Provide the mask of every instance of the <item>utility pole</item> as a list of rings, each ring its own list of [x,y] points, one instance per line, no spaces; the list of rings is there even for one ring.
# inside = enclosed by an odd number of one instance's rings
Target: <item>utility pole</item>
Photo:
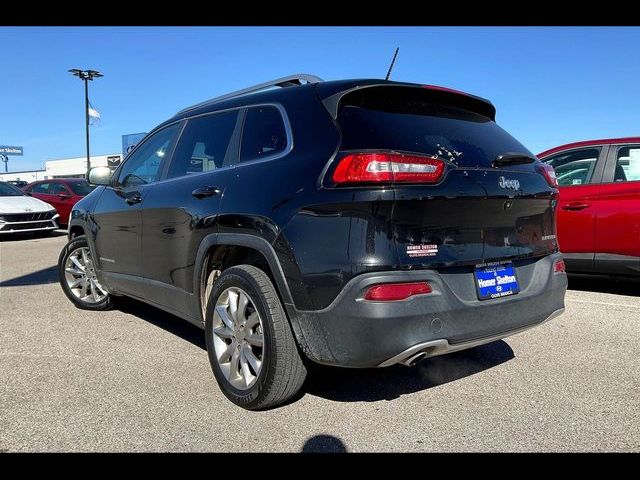
[[[85,119],[86,141],[86,152],[87,172],[87,176],[90,169],[90,141],[89,124],[90,120],[89,111],[88,82],[93,80],[94,78],[98,78],[104,76],[100,72],[93,70],[70,69],[69,72],[83,80],[85,89]]]

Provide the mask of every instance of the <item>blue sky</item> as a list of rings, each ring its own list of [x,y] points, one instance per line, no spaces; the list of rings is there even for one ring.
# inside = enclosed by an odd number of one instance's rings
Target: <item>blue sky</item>
[[[476,27],[391,27],[285,27],[184,27],[0,28],[0,58],[3,66],[0,78],[0,144],[24,146],[25,157],[10,157],[10,171],[43,167],[45,160],[84,155],[83,83],[66,71],[71,68],[93,68],[106,75],[90,84],[91,103],[102,115],[101,125],[91,128],[92,155],[120,152],[122,134],[147,131],[185,106],[224,93],[292,73],[314,73],[326,79],[384,77],[396,45],[401,48],[391,79],[447,86],[485,97],[496,105],[498,122],[535,153],[560,144],[576,140],[602,137],[640,135],[640,28]]]

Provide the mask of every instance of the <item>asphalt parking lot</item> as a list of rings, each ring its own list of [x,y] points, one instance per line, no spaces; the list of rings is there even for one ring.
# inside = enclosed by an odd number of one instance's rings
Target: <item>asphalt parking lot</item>
[[[566,313],[550,323],[492,344],[425,361],[412,369],[401,366],[377,370],[351,370],[320,367],[314,368],[300,398],[289,404],[266,412],[248,412],[233,405],[219,392],[208,363],[202,331],[173,316],[131,300],[120,303],[117,311],[87,312],[74,308],[59,288],[55,264],[66,237],[61,233],[48,238],[0,240],[0,451],[540,451],[639,451],[640,443],[640,283],[571,278]]]

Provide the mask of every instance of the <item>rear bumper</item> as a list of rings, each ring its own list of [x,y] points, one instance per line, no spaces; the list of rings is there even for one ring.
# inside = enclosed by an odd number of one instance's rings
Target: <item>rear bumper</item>
[[[540,324],[562,313],[567,282],[566,274],[553,274],[553,263],[562,256],[555,254],[543,258],[514,262],[521,290],[519,294],[498,299],[478,301],[472,272],[468,269],[452,269],[440,272],[434,270],[382,272],[362,275],[352,279],[329,307],[319,311],[297,312],[300,342],[309,358],[319,363],[350,367],[368,367],[387,366],[397,363],[411,363],[416,355],[423,353],[432,356],[456,351],[497,340]],[[375,302],[362,300],[363,294],[369,286],[379,283],[423,281],[429,282],[433,290],[432,294],[416,296],[404,301],[392,302]]]

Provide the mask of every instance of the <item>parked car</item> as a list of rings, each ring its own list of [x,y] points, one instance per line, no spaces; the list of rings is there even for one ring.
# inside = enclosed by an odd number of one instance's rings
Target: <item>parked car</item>
[[[113,175],[104,167],[91,170],[90,182],[101,186],[75,205],[71,216],[68,241],[59,258],[60,283],[67,296],[77,307],[100,311],[111,307],[113,296],[128,295],[173,313],[204,329],[211,367],[223,393],[236,404],[249,409],[266,408],[288,400],[303,386],[307,361],[346,367],[383,367],[396,364],[411,365],[422,359],[490,342],[545,322],[563,312],[567,280],[555,236],[556,185],[552,170],[495,123],[495,107],[485,99],[441,87],[377,80],[322,81],[312,76],[291,76],[188,107],[158,126],[139,143]]]
[[[38,199],[27,196],[18,188],[6,182],[0,182],[0,235],[15,233],[20,233],[33,232],[47,235],[58,228],[58,220],[59,216],[54,208],[50,205]]]
[[[96,187],[91,185],[84,179],[71,178],[69,179],[52,179],[33,182],[24,187],[23,190],[27,194],[40,199],[54,206],[60,216],[60,222],[63,226],[68,224],[69,217],[71,210],[76,203],[92,191]]]
[[[28,184],[28,182],[21,180],[9,180],[5,182],[20,188],[22,188]]]
[[[619,138],[583,141],[560,146],[538,154],[540,159],[554,168],[559,182],[558,237],[560,249],[564,254],[567,270],[571,272],[580,273],[636,276],[640,274],[640,137]]]

